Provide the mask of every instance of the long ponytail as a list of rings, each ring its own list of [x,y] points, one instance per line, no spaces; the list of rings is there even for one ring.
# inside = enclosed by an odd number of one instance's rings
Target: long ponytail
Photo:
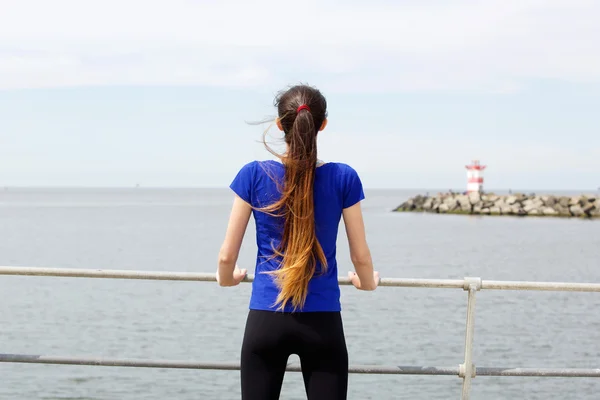
[[[317,134],[326,116],[326,100],[317,90],[307,86],[296,86],[283,93],[277,101],[279,113],[279,121],[285,134],[285,140],[288,145],[288,152],[281,157],[285,170],[284,182],[281,186],[281,197],[277,202],[258,210],[269,213],[274,213],[285,218],[282,240],[278,248],[274,249],[274,256],[282,258],[280,268],[269,272],[280,290],[276,302],[282,310],[290,301],[294,310],[303,306],[307,296],[309,282],[316,272],[317,263],[321,263],[321,269],[324,273],[327,268],[327,260],[316,235],[314,205],[314,185],[317,163]]]

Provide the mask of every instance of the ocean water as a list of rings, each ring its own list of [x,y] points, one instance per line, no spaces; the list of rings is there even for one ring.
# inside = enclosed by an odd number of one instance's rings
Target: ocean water
[[[238,361],[251,285],[225,288],[209,283],[0,276],[0,353],[39,354],[53,356],[94,356],[206,361]],[[215,271],[217,253],[225,231],[232,195],[225,189],[11,189],[0,191],[0,265],[211,272]],[[486,279],[600,282],[600,222],[562,219],[463,216],[398,213],[389,212],[416,191],[367,191],[364,206],[367,233],[377,270],[385,277],[426,278],[458,278],[477,275]],[[475,366],[600,368],[600,293],[575,293],[483,291],[476,296],[474,360]],[[350,287],[342,287],[343,314],[351,364],[455,366],[463,361],[467,293],[456,289],[379,288],[376,292],[360,292]],[[0,398],[14,400],[99,399],[239,399],[239,371],[220,371],[19,364],[0,363]],[[472,399],[598,399],[600,379],[589,378],[476,377],[473,382]],[[462,379],[452,376],[350,375],[349,399],[459,399]],[[287,373],[281,399],[305,399],[301,374]],[[255,250],[252,222],[241,252],[239,264],[252,270]],[[342,223],[339,240],[340,275],[352,268]]]

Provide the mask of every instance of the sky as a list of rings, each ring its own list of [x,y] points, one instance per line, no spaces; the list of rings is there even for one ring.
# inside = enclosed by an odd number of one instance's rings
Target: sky
[[[329,125],[319,136],[319,158],[346,163],[356,168],[366,188],[466,188],[465,165],[478,158],[485,166],[485,188],[514,189],[598,190],[600,181],[600,0],[432,0],[410,1],[305,0],[299,3],[268,0],[153,0],[0,0],[0,186],[227,187],[241,166],[252,160],[272,158],[260,142],[265,127],[247,123],[274,116],[273,95],[291,84],[306,83],[318,87],[328,100]],[[269,140],[280,143],[280,132],[270,129]]]

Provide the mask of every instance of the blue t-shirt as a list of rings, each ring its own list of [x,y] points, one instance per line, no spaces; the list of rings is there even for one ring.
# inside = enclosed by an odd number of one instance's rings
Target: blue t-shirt
[[[327,271],[324,275],[318,262],[315,274],[309,283],[307,296],[304,307],[295,311],[309,312],[341,310],[336,257],[336,243],[339,225],[343,209],[352,206],[365,198],[361,181],[355,170],[344,163],[327,163],[316,168],[314,187],[314,204],[316,235],[327,259]],[[260,211],[253,210],[256,228],[257,254],[255,275],[250,302],[250,309],[259,310],[275,310],[279,307],[275,303],[279,292],[272,275],[262,273],[279,268],[278,258],[272,258],[274,248],[278,248],[283,234],[283,218],[271,216]],[[271,204],[280,198],[279,186],[283,183],[285,168],[279,161],[254,161],[243,166],[229,187],[245,201],[254,207],[260,208]],[[290,301],[283,311],[290,312],[293,308]]]

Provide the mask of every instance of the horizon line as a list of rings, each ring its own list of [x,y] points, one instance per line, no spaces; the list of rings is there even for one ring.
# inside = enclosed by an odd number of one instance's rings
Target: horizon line
[[[111,186],[99,185],[92,185],[88,186],[82,185],[51,185],[47,186],[41,185],[5,185],[0,187],[5,191],[12,189],[19,189],[32,190],[39,189],[62,190],[80,190],[101,189],[110,190],[121,189],[144,190],[186,190],[190,189],[217,190],[227,190],[230,186],[143,186],[115,185]],[[593,189],[583,189],[535,188],[491,188],[483,191],[483,193],[491,193],[495,191],[519,193],[517,192],[531,192],[540,191],[547,192],[551,191],[564,192],[573,192],[577,191],[586,192],[600,192],[600,187]],[[366,187],[365,185],[364,190],[376,190],[380,191],[385,190],[399,190],[412,191],[435,192],[448,193],[451,191],[455,193],[461,193],[466,192],[466,188],[462,189],[451,188],[445,189],[431,187],[429,188],[403,187]]]

